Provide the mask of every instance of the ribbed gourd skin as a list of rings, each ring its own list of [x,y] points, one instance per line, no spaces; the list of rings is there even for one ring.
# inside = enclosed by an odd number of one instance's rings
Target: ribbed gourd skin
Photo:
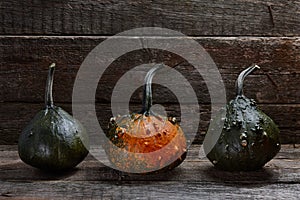
[[[243,82],[246,76],[255,70],[261,68],[254,64],[241,72],[236,82],[236,89],[237,93],[236,97],[227,104],[226,108],[220,111],[220,115],[213,119],[211,123],[212,130],[222,130],[220,136],[209,153],[207,153],[207,157],[217,168],[228,171],[250,171],[260,169],[278,153],[280,149],[279,132],[280,132],[278,128],[271,118],[257,108],[256,102],[252,99],[247,98],[243,93]],[[209,131],[207,136],[213,138],[217,138],[214,131]],[[207,149],[209,147],[205,146],[203,147]],[[219,116],[226,116],[223,118]]]
[[[105,145],[105,150],[112,165],[118,170],[133,173],[150,173],[170,170],[182,163],[186,156],[187,150],[186,138],[175,118],[169,118],[156,114],[151,111],[152,101],[152,91],[151,87],[152,83],[152,79],[156,72],[164,66],[163,64],[157,64],[149,70],[144,79],[143,106],[141,112],[123,116],[111,118],[109,125],[109,130],[106,135],[110,142]]]
[[[47,108],[38,112],[34,118],[30,122],[21,133],[18,144],[18,150],[21,160],[32,166],[43,170],[52,171],[60,171],[67,170],[74,167],[82,161],[87,155],[88,151],[84,145],[84,142],[88,144],[86,131],[80,123],[65,111],[59,107],[54,106],[53,108]]]
[[[142,114],[133,114],[130,116],[124,116],[116,119],[109,124],[109,131],[107,135],[112,144],[107,144],[105,149],[109,159],[115,168],[130,172],[137,172],[142,173],[163,171],[170,170],[182,163],[186,156],[187,150],[185,135],[179,125],[169,120],[166,120],[162,117],[150,115],[146,116]]]
[[[255,101],[251,100],[244,96],[238,96],[227,105],[226,110],[226,116],[224,120],[224,126],[220,137],[212,150],[208,153],[207,157],[217,168],[228,171],[250,171],[260,169],[278,153],[280,149],[279,134],[279,130],[273,120],[257,108]],[[211,123],[215,123],[215,126],[218,126],[216,120]]]
[[[54,76],[55,65],[54,63],[49,66],[48,76],[45,94],[45,108],[38,112],[35,116],[24,129],[19,137],[18,146],[18,152],[21,159],[23,161],[27,164],[42,170],[53,171],[63,171],[74,167],[82,161],[87,156],[89,145],[88,136],[84,128],[79,121],[75,119],[65,111],[59,107],[55,106],[53,102],[52,92],[52,88]]]

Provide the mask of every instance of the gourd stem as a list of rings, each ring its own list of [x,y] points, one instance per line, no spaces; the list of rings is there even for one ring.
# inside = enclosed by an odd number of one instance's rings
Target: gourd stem
[[[163,67],[163,64],[156,64],[153,68],[149,70],[145,77],[144,81],[143,94],[143,107],[141,113],[144,114],[149,115],[150,109],[152,105],[152,80],[155,74],[159,69]]]
[[[244,70],[240,73],[236,82],[236,88],[237,96],[242,96],[243,94],[243,83],[246,76],[247,76],[251,73],[256,69],[260,69],[260,67],[258,65],[254,64],[253,65]]]
[[[52,108],[53,106],[53,99],[52,92],[53,80],[55,67],[55,63],[52,63],[49,67],[48,76],[46,86],[45,100],[45,104],[47,108]]]

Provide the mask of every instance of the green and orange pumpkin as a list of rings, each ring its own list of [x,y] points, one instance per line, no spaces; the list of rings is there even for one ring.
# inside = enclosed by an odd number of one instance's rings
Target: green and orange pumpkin
[[[155,74],[161,67],[161,64],[152,68],[147,74],[145,78],[143,101],[143,110],[139,113],[133,113],[130,115],[116,117],[112,117],[109,124],[109,130],[106,134],[110,142],[104,146],[109,159],[113,166],[119,170],[134,173],[146,173],[150,172],[170,170],[182,163],[186,156],[187,150],[186,138],[181,128],[174,117],[169,117],[158,115],[151,111],[152,101],[152,88],[151,90],[152,79]]]

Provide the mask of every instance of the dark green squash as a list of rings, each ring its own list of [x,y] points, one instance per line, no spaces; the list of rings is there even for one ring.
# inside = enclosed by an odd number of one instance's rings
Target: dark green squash
[[[105,146],[105,150],[112,165],[119,170],[132,173],[141,173],[160,172],[173,169],[181,163],[182,163],[186,156],[187,152],[187,147],[185,135],[177,122],[175,118],[158,115],[150,110],[152,103],[152,91],[151,89],[152,79],[156,72],[162,66],[159,65],[152,68],[147,74],[145,78],[143,101],[143,108],[141,112],[128,115],[111,118],[109,125],[109,130],[106,135],[111,142]]]
[[[21,160],[34,167],[44,170],[55,171],[66,170],[74,167],[82,161],[88,155],[88,149],[84,146],[88,146],[88,137],[84,128],[79,121],[78,121],[62,109],[53,104],[52,89],[55,64],[53,64],[49,67],[49,71],[46,89],[45,102],[45,107],[43,110],[39,111],[22,132],[19,138],[18,145],[18,150]]]
[[[207,158],[219,169],[230,171],[245,171],[256,170],[262,167],[278,153],[280,149],[279,134],[279,130],[273,120],[260,110],[257,108],[256,103],[253,99],[249,99],[243,95],[243,84],[244,78],[257,68],[260,68],[256,65],[254,65],[241,72],[236,83],[237,96],[226,105],[226,117],[222,119],[220,117],[216,117],[212,122],[212,128],[224,123],[224,126],[221,134],[217,142],[212,149],[207,155]],[[208,134],[214,134],[213,132]]]

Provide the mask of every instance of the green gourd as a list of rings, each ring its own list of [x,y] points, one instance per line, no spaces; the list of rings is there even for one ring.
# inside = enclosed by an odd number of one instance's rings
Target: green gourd
[[[243,95],[243,82],[246,76],[259,67],[260,66],[254,65],[241,72],[237,80],[236,85],[237,94],[235,99],[231,100],[227,105],[225,110],[226,114],[225,118],[216,117],[212,122],[212,127],[216,127],[224,124],[221,134],[211,151],[207,154],[207,158],[219,169],[229,171],[248,171],[260,169],[278,153],[280,149],[279,134],[279,130],[273,120],[260,110],[257,107],[256,103],[253,99],[249,99]],[[214,134],[213,132],[209,134]]]
[[[43,110],[39,111],[22,132],[19,138],[18,145],[18,150],[21,160],[27,164],[43,170],[54,171],[60,171],[69,169],[74,167],[82,161],[88,155],[88,137],[84,128],[79,121],[74,118],[61,108],[56,106],[53,104],[52,89],[55,64],[51,64],[49,68],[48,78],[47,82],[45,98],[45,107]]]

